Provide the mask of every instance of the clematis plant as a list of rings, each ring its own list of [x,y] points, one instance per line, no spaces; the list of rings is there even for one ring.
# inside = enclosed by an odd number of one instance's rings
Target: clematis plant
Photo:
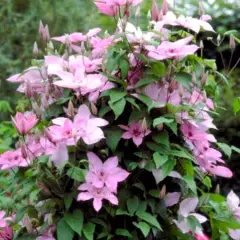
[[[231,178],[234,174],[223,159],[230,158],[231,152],[240,150],[223,143],[219,143],[213,132],[218,129],[214,124],[214,118],[219,107],[216,101],[222,81],[227,79],[217,71],[215,60],[203,58],[203,44],[199,43],[198,32],[204,32],[213,39],[217,36],[210,22],[211,16],[203,15],[195,18],[181,15],[171,11],[166,0],[164,0],[161,9],[156,0],[152,1],[151,17],[145,25],[139,25],[139,10],[143,0],[94,0],[93,5],[103,14],[115,18],[116,26],[115,32],[110,34],[99,28],[90,29],[87,33],[76,32],[50,38],[48,27],[40,23],[39,33],[45,48],[38,53],[38,58],[31,61],[32,65],[21,73],[13,75],[6,80],[19,84],[17,91],[21,92],[27,100],[21,108],[23,113],[18,112],[9,125],[13,138],[0,156],[0,179],[1,185],[0,210],[0,236],[4,239],[70,240],[79,239],[89,240],[94,239],[190,239],[239,239],[239,198],[232,190],[225,199],[214,187],[218,177]],[[137,14],[133,14],[137,7]]]

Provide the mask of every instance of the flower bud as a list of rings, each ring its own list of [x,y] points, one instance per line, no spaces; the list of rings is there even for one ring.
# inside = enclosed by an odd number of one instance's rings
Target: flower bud
[[[23,219],[23,223],[26,228],[28,233],[31,234],[33,233],[33,229],[30,218],[29,217],[27,214],[25,214]]]
[[[68,110],[67,108],[68,116],[73,118],[75,115],[75,111],[72,101],[70,100],[68,104]]]
[[[204,44],[202,40],[200,42],[200,48],[203,49],[204,48]]]
[[[33,92],[31,84],[29,80],[26,81],[26,86],[25,95],[27,98],[31,98],[33,96]]]
[[[50,35],[48,25],[46,25],[45,28],[45,40],[47,43],[50,39]]]
[[[161,20],[159,18],[160,13],[159,12],[158,6],[155,0],[153,0],[152,3],[152,20],[157,22],[157,21]]]
[[[26,145],[23,143],[21,147],[21,153],[23,158],[26,159],[28,158],[27,149],[26,150]]]
[[[40,69],[41,76],[43,80],[47,80],[48,78],[48,73],[47,68],[48,67],[42,66]]]
[[[139,5],[136,9],[135,17],[138,18],[140,15],[141,9]]]
[[[48,44],[48,48],[52,50],[54,50],[54,46],[52,41],[49,41]]]
[[[205,11],[203,6],[202,1],[199,1],[199,7],[198,12],[200,16],[204,15]]]
[[[215,192],[216,194],[220,194],[220,187],[218,183],[215,190]]]
[[[39,33],[42,37],[43,35],[43,34],[45,31],[44,26],[41,20],[40,19],[39,26]]]
[[[161,131],[163,130],[164,126],[163,124],[159,124],[157,127],[158,130]]]
[[[93,115],[97,115],[98,111],[98,110],[94,103],[91,102],[91,106],[90,104],[91,108],[91,111]]]
[[[150,21],[151,17],[151,11],[148,11],[147,13],[147,17]]]
[[[37,43],[35,40],[33,48],[33,53],[34,57],[37,57],[39,52]]]
[[[179,93],[179,96],[182,98],[184,94],[184,90],[182,86],[183,85],[179,85],[179,91],[178,89]]]
[[[163,199],[165,197],[166,193],[166,185],[163,185],[163,186],[160,192],[160,199]]]
[[[233,35],[230,35],[230,39],[229,44],[231,50],[233,51],[236,47],[235,39],[234,39]]]
[[[163,0],[162,7],[161,8],[161,12],[162,16],[166,15],[168,11],[168,5],[167,0]]]
[[[205,85],[207,81],[209,72],[207,70],[207,72],[203,74],[201,81],[202,86],[206,86]]]

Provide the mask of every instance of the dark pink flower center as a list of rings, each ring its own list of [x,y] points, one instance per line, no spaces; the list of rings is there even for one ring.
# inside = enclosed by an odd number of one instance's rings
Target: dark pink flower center
[[[134,129],[133,131],[133,135],[137,137],[138,136],[142,133],[141,132],[139,129]]]

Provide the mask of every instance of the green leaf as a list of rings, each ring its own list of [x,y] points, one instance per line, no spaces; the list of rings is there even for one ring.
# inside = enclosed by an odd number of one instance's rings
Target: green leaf
[[[118,101],[113,103],[110,101],[109,100],[109,105],[114,112],[115,116],[115,121],[123,112],[126,104],[126,100],[127,99],[123,98],[122,99]]]
[[[149,97],[142,94],[137,94],[136,97],[138,99],[142,102],[147,106],[150,108],[151,108],[153,102]]]
[[[234,114],[237,114],[240,110],[240,98],[237,98],[233,100],[233,105],[232,103]]]
[[[164,64],[165,63],[159,62],[155,62],[157,63],[153,63],[151,67],[152,71],[152,73],[159,77],[162,77],[166,75],[166,68]]]
[[[151,83],[155,81],[156,81],[156,79],[148,78],[144,78],[142,79],[135,84],[134,87],[135,88],[137,88],[142,87]]]
[[[127,207],[130,214],[132,215],[137,211],[139,204],[139,200],[135,195],[134,197],[127,200]]]
[[[155,217],[152,215],[146,212],[142,211],[138,211],[137,213],[136,211],[136,214],[139,218],[155,227],[159,229],[159,230],[163,230],[162,229],[159,223],[156,218],[157,217]]]
[[[124,58],[121,62],[120,60],[119,67],[121,71],[121,76],[123,80],[128,76],[129,66],[129,62],[125,59]]]
[[[165,130],[152,138],[154,139],[153,140],[156,142],[166,146],[169,147],[169,135],[167,131]]]
[[[240,148],[238,148],[234,146],[231,147],[232,151],[236,152],[240,154]]]
[[[154,119],[153,123],[153,127],[155,127],[159,125],[160,124],[165,124],[169,123],[167,124],[174,122],[174,119],[169,119],[164,117],[161,117]]]
[[[182,84],[185,88],[190,89],[190,85],[192,80],[192,76],[188,73],[184,72],[181,72],[177,74],[175,79],[178,83]]]
[[[157,169],[161,167],[163,165],[168,161],[168,156],[166,155],[161,155],[157,152],[156,151],[153,155],[153,159]]]
[[[231,156],[232,152],[232,148],[228,145],[224,143],[217,143],[217,145],[228,157],[229,159]]]
[[[83,169],[77,167],[73,167],[69,169],[68,168],[67,174],[70,178],[80,182],[84,182],[85,180],[85,173]]]
[[[187,152],[183,151],[175,150],[171,150],[169,153],[169,155],[174,156],[181,158],[190,159],[188,160],[193,160],[193,156]]]
[[[4,100],[0,100],[0,112],[2,112],[13,113],[13,110],[8,102]]]
[[[121,209],[117,209],[116,214],[117,215],[124,215],[131,216],[131,214],[130,214],[126,211]]]
[[[192,192],[196,194],[197,192],[196,184],[193,177],[189,176],[184,176],[183,179],[186,183],[188,187],[192,190]]]
[[[174,168],[176,164],[176,160],[174,159],[169,159],[167,162],[162,165],[163,174],[164,178],[167,177]]]
[[[65,208],[68,210],[70,207],[72,203],[73,199],[73,194],[69,193],[71,194],[65,194],[64,196],[64,200]]]
[[[127,101],[136,108],[140,111],[140,108],[138,104],[137,104],[135,99],[131,98],[126,98]]]
[[[227,78],[221,73],[217,71],[216,72],[216,73],[219,77],[222,81],[223,80],[224,83],[229,86],[229,82]]]
[[[113,127],[113,128],[105,130],[106,142],[108,146],[111,150],[113,152],[115,152],[119,142],[121,139],[123,133],[121,129],[118,127]]]
[[[72,230],[76,232],[81,236],[81,234],[83,226],[83,217],[84,219],[83,212],[79,209],[75,209],[73,213],[65,213],[64,218],[64,219],[71,228]]]
[[[95,224],[91,223],[86,223],[88,224],[84,224],[83,227],[82,232],[83,230],[83,234],[87,240],[94,240]]]
[[[176,122],[172,122],[170,123],[165,123],[173,132],[176,136],[177,134],[177,123]]]
[[[133,237],[128,230],[124,229],[117,229],[116,231],[116,235],[123,236],[124,237],[133,238]]]
[[[147,237],[149,233],[151,228],[150,227],[147,223],[143,222],[138,222],[140,223],[133,222],[133,223],[143,234],[145,238]]]
[[[113,103],[117,102],[126,96],[127,94],[126,92],[120,89],[115,88],[113,89],[108,90],[108,91],[110,98],[110,102]]]
[[[72,240],[74,236],[74,232],[69,226],[63,218],[57,223],[57,239],[60,240]]]

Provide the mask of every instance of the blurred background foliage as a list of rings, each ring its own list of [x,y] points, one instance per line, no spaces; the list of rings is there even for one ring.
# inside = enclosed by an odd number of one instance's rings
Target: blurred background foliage
[[[13,112],[12,108],[17,106],[21,110],[24,106],[21,95],[15,92],[16,86],[5,81],[8,76],[19,72],[30,65],[32,56],[32,51],[34,40],[39,42],[38,27],[40,19],[49,26],[51,36],[56,36],[75,31],[86,31],[90,28],[96,27],[107,28],[114,32],[114,19],[100,15],[91,0],[1,0],[0,3],[0,91],[0,121],[7,118]],[[181,13],[199,16],[199,4],[201,11],[212,16],[213,20],[211,23],[220,35],[229,30],[235,29],[238,32],[236,36],[240,38],[240,0],[169,0],[170,7],[176,9]],[[217,122],[219,130],[218,134],[222,142],[227,142],[240,148],[240,120],[239,116],[233,116],[232,108],[232,104],[234,97],[238,97],[240,89],[239,85],[240,81],[240,63],[230,77],[230,88],[223,88],[219,104],[225,107],[226,111],[221,110]],[[206,57],[217,59],[217,64],[221,71],[225,71],[220,55],[221,51],[224,59],[225,65],[229,64],[231,52],[229,46],[229,38],[226,38],[221,47],[216,47],[209,41],[204,42],[206,49],[204,53]],[[142,10],[140,18],[140,25],[142,25],[151,7],[151,0],[145,0],[142,6]],[[231,66],[235,64],[240,56],[240,46],[235,49]],[[161,0],[156,1],[161,5]]]

